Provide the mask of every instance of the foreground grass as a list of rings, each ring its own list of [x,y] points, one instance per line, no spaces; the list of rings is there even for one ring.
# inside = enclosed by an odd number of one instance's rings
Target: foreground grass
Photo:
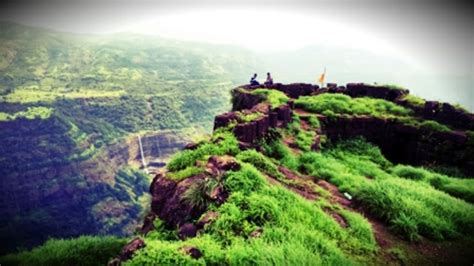
[[[255,150],[239,150],[237,140],[233,134],[220,130],[208,141],[201,142],[197,149],[183,151],[174,156],[168,166],[169,178],[181,180],[201,172],[195,162],[206,160],[209,156],[227,154],[235,157],[241,166],[240,170],[226,172],[217,180],[208,178],[193,186],[184,194],[183,199],[190,204],[205,206],[209,210],[218,213],[216,220],[206,225],[197,237],[185,240],[177,240],[176,231],[165,228],[160,220],[155,220],[155,229],[145,237],[146,247],[138,251],[125,265],[328,265],[348,265],[373,263],[379,261],[378,255],[379,248],[375,240],[372,225],[360,214],[329,202],[324,196],[314,201],[310,201],[282,186],[270,183],[269,178],[284,180],[285,176],[278,171],[278,166],[284,166],[298,172],[325,179],[336,185],[343,192],[348,192],[372,214],[386,222],[394,233],[412,241],[418,240],[424,237],[435,240],[453,239],[474,233],[474,207],[465,201],[452,196],[455,191],[472,191],[470,187],[456,178],[437,174],[424,169],[395,165],[385,159],[378,148],[361,139],[340,142],[325,149],[322,153],[306,152],[298,156],[294,154],[281,142],[281,136],[274,132],[273,137],[261,143],[262,153]],[[52,264],[65,262],[69,265],[89,265],[104,261],[117,253],[122,240],[80,238],[74,241],[52,241],[41,247],[30,252],[4,257],[5,262],[13,262],[17,264]],[[205,200],[202,192],[220,184],[231,194],[224,204],[218,205]],[[185,253],[186,247],[197,247],[202,253],[202,257],[195,259]],[[344,218],[348,227],[343,227],[328,213],[327,208]],[[452,189],[451,195],[441,191],[441,184]],[[108,246],[98,255],[95,250],[100,249],[101,245]]]
[[[471,193],[472,189],[468,184],[472,183],[450,177],[438,175],[434,176],[418,177],[419,174],[427,171],[417,169],[415,174],[413,168],[410,175],[399,166],[392,169],[384,162],[384,158],[373,152],[376,148],[367,144],[367,152],[364,156],[362,140],[352,141],[357,148],[359,154],[354,154],[350,148],[342,150],[342,146],[337,146],[324,153],[305,153],[300,159],[302,169],[312,175],[326,179],[337,185],[341,190],[349,192],[357,198],[371,213],[387,222],[394,232],[411,240],[416,240],[423,236],[436,240],[449,239],[465,234],[472,234],[474,230],[474,206],[460,199],[454,197],[442,191],[442,182],[429,180],[444,180],[446,187],[452,188],[451,193],[465,195]],[[351,142],[346,142],[344,146],[350,146]],[[406,177],[420,181],[407,180]],[[436,186],[430,185],[432,181]]]
[[[148,246],[137,254],[128,264],[132,265],[155,264],[194,264],[267,265],[272,264],[277,265],[352,264],[357,261],[361,261],[367,256],[372,256],[376,246],[370,225],[361,215],[354,213],[342,213],[348,217],[349,229],[344,229],[327,214],[323,210],[321,205],[309,201],[280,186],[271,186],[263,175],[251,164],[241,162],[242,167],[239,171],[228,172],[224,178],[224,186],[231,192],[231,196],[223,205],[210,208],[219,213],[219,218],[207,227],[199,237],[185,241],[173,241],[161,239],[147,239]],[[204,255],[196,261],[179,251],[185,246],[194,246],[200,249]],[[251,161],[251,152],[246,152],[238,157]],[[252,237],[252,232],[261,232],[260,237]]]
[[[456,178],[441,174],[418,167],[414,167],[405,165],[398,165],[390,170],[399,177],[424,182],[441,191],[443,191],[453,196],[464,200],[468,202],[474,203],[474,180],[466,178]]]

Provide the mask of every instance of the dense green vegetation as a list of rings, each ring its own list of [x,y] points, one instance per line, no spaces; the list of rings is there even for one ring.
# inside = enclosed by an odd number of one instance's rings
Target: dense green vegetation
[[[469,178],[454,178],[449,176],[424,169],[405,165],[398,165],[391,169],[394,174],[400,177],[413,180],[419,181],[423,181],[429,184],[435,188],[439,190],[443,191],[451,195],[465,200],[469,202],[474,203],[474,180]]]
[[[287,95],[282,92],[277,90],[267,89],[257,89],[252,91],[252,94],[258,95],[262,95],[265,97],[265,101],[269,102],[272,107],[277,107],[288,102],[289,99]]]
[[[115,237],[107,236],[96,237],[88,236],[82,236],[78,238],[67,240],[60,239],[60,240],[53,239],[48,241],[43,245],[30,251],[25,251],[14,255],[10,255],[0,258],[0,263],[4,265],[105,265],[111,258],[115,257],[125,244],[127,240]]]
[[[387,222],[391,231],[412,241],[427,237],[435,240],[457,238],[464,234],[473,234],[474,207],[468,203],[440,191],[437,186],[431,186],[431,178],[442,177],[452,182],[465,180],[441,175],[419,168],[398,165],[394,166],[384,158],[379,149],[362,139],[341,142],[326,149],[322,153],[306,152],[299,156],[291,153],[277,138],[264,143],[265,155],[254,150],[239,151],[227,146],[228,154],[235,155],[242,166],[239,171],[226,173],[223,179],[224,185],[232,196],[221,206],[209,205],[209,209],[219,213],[217,220],[206,227],[197,238],[181,241],[160,237],[146,237],[147,247],[142,250],[127,264],[138,265],[149,263],[168,264],[279,264],[348,264],[373,261],[378,248],[375,242],[371,224],[358,213],[343,208],[330,202],[327,193],[313,203],[278,185],[272,185],[267,179],[271,177],[292,184],[278,169],[278,165],[287,165],[315,177],[325,179],[337,185],[341,191],[348,192],[361,202],[369,212]],[[172,168],[181,168],[214,153],[204,152],[213,150],[224,155],[223,147],[235,140],[232,135],[219,133],[226,145],[207,143],[198,151],[184,151],[174,158]],[[187,246],[193,246],[202,251],[203,257],[196,260],[180,251]],[[328,208],[342,216],[348,224],[347,228],[342,227],[327,213]],[[459,192],[473,189],[466,187],[453,188]],[[255,237],[255,232],[259,232],[260,237]],[[194,201],[200,196],[194,195]]]
[[[311,112],[316,112],[331,116],[338,114],[361,115],[368,115],[376,117],[383,117],[406,116],[411,115],[411,110],[405,108],[384,100],[365,97],[359,98],[352,98],[349,96],[341,94],[321,94],[316,96],[306,96],[298,98],[295,102],[295,105]]]
[[[234,155],[242,166],[240,170],[227,172],[222,178],[224,186],[232,195],[223,205],[217,206],[208,202],[202,204],[197,188],[193,188],[192,201],[219,213],[217,220],[209,225],[195,238],[177,241],[166,237],[159,237],[162,233],[146,238],[147,247],[140,251],[128,264],[137,265],[149,263],[168,264],[283,264],[348,264],[373,261],[378,248],[375,242],[371,224],[355,211],[347,210],[329,201],[328,193],[322,193],[322,197],[314,202],[309,201],[278,185],[272,185],[267,178],[274,178],[288,185],[293,185],[278,169],[278,164],[318,178],[323,178],[337,185],[341,191],[350,193],[372,214],[387,222],[391,231],[412,241],[425,237],[436,240],[457,238],[464,234],[473,234],[474,207],[462,200],[444,193],[435,180],[442,178],[446,182],[456,182],[465,180],[437,174],[430,171],[409,166],[394,165],[385,159],[378,148],[362,139],[344,141],[326,148],[322,153],[306,152],[299,156],[294,154],[282,143],[278,134],[262,143],[264,154],[254,150],[240,151],[232,134],[220,131],[208,142],[202,143],[198,150],[184,151],[175,156],[168,167],[172,171],[188,170],[198,160],[204,160],[210,155]],[[186,246],[197,247],[204,256],[196,260],[181,251]],[[348,224],[347,228],[342,227],[327,213],[328,208],[342,216]],[[466,181],[463,186],[452,186],[453,191],[460,193],[471,190]],[[295,125],[288,126],[291,133],[303,130]],[[294,122],[301,122],[296,116]]]
[[[380,156],[380,152],[374,151],[375,147],[364,147],[369,152],[361,155],[363,144],[355,143],[359,154],[354,154],[348,149],[343,149],[337,146],[322,154],[316,153],[306,153],[300,158],[303,169],[311,175],[324,178],[335,184],[341,189],[350,193],[360,200],[371,212],[389,223],[394,231],[410,239],[417,239],[422,235],[429,238],[438,239],[452,238],[457,235],[472,233],[474,229],[471,225],[474,220],[474,207],[463,201],[450,196],[421,181],[420,173],[428,174],[425,170],[414,168],[402,168],[398,166],[393,169],[394,176],[387,166],[386,160]],[[454,189],[459,194],[469,189],[465,187],[459,186]],[[457,180],[453,178],[444,177],[448,180]]]
[[[414,116],[412,110],[382,99],[375,99],[367,97],[353,98],[343,94],[321,94],[316,96],[306,96],[298,98],[295,102],[295,106],[302,108],[307,111],[315,113],[319,113],[329,117],[361,115],[365,115],[384,119],[388,118],[395,119],[405,124],[415,126],[422,129],[438,131],[443,132],[452,130],[447,126],[432,120],[424,120]],[[405,96],[406,99],[413,102],[417,102],[412,104],[421,104],[416,96]]]
[[[46,119],[50,117],[54,109],[45,107],[37,106],[39,107],[28,107],[27,111],[22,111],[11,114],[2,112],[0,112],[0,122],[5,121],[14,120],[18,118],[35,119],[35,118],[42,119]]]

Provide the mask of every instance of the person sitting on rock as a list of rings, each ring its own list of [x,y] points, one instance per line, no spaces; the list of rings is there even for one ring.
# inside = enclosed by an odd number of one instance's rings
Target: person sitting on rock
[[[260,83],[256,80],[257,76],[257,75],[255,72],[253,76],[250,80],[250,85],[260,85]]]
[[[272,85],[273,83],[273,78],[271,76],[270,72],[267,72],[267,78],[264,84],[267,85]]]

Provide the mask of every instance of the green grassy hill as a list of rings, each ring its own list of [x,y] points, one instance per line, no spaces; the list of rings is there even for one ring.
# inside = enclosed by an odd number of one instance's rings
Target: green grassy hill
[[[150,186],[152,196],[151,211],[144,223],[144,231],[120,253],[121,240],[113,238],[85,237],[69,240],[53,240],[31,251],[5,256],[0,261],[14,265],[36,265],[67,264],[100,265],[121,254],[119,258],[125,265],[404,265],[447,264],[464,265],[472,262],[474,211],[473,201],[474,183],[472,177],[453,174],[457,164],[452,164],[450,172],[436,167],[438,163],[413,166],[388,160],[379,147],[362,137],[338,138],[344,127],[330,133],[330,123],[347,119],[358,121],[380,121],[388,126],[401,122],[406,132],[423,132],[423,141],[447,132],[462,133],[466,141],[464,148],[456,151],[467,155],[470,161],[474,150],[474,134],[468,130],[452,131],[448,126],[432,121],[436,126],[425,127],[422,119],[409,107],[405,107],[388,100],[365,97],[354,98],[338,93],[323,92],[319,95],[302,96],[291,99],[281,91],[266,89],[247,90],[240,88],[234,91],[234,97],[242,96],[255,104],[251,110],[245,109],[222,115],[229,120],[227,125],[220,124],[211,137],[174,155],[166,167],[166,171],[157,175]],[[252,128],[265,128],[265,132],[244,143]],[[260,103],[253,102],[250,95],[259,96]],[[243,102],[234,99],[234,110]],[[360,134],[374,135],[370,128]],[[69,252],[75,246],[81,255]],[[284,116],[284,110],[291,112],[291,117]],[[356,130],[362,126],[356,125],[349,130]],[[419,119],[421,124],[409,123]]]

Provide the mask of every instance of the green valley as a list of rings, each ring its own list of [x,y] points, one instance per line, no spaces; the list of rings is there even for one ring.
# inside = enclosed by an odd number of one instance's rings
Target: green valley
[[[148,204],[149,197],[146,192],[150,179],[142,170],[136,134],[142,135],[146,161],[159,160],[158,165],[162,165],[171,154],[182,147],[189,139],[209,132],[215,115],[229,108],[228,88],[247,75],[247,69],[252,68],[254,63],[247,51],[239,48],[173,41],[161,39],[117,34],[109,36],[81,35],[62,33],[5,22],[0,23],[0,176],[2,184],[0,194],[0,252],[33,247],[51,237],[67,237],[85,234],[101,234],[128,235],[134,231]]]

